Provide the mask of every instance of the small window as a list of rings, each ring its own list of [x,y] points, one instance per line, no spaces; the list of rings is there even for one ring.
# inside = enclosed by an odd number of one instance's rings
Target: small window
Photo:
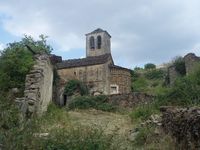
[[[118,85],[111,85],[110,88],[110,93],[113,94],[118,94],[120,92],[118,91],[119,89]]]
[[[90,49],[94,49],[95,48],[95,44],[94,37],[92,35],[90,38]]]
[[[101,49],[101,45],[102,41],[101,36],[98,36],[97,39],[97,48],[100,49]]]

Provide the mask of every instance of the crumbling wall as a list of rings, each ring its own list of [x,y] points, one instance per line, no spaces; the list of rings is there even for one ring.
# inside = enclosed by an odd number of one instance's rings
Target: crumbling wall
[[[179,149],[200,149],[200,108],[198,107],[185,108],[167,107],[161,107],[161,109],[160,109],[163,114],[162,117],[162,126],[165,132],[171,134],[172,136],[175,140]]]
[[[184,56],[184,60],[185,64],[186,75],[187,75],[195,71],[197,67],[198,64],[200,64],[200,57],[198,57],[193,53],[188,53],[188,54]],[[174,85],[173,84],[178,77],[180,77],[180,75],[177,70],[176,71],[175,65],[172,65],[168,67],[168,71],[169,83],[170,85]]]
[[[41,54],[43,55],[36,55],[35,58],[36,62],[32,69],[26,77],[25,85],[24,98],[21,98],[16,100],[18,104],[18,105],[22,111],[26,116],[27,117],[31,117],[32,115],[36,115],[38,116],[43,115],[41,114],[47,110],[48,103],[49,104],[51,100],[52,102],[53,79],[53,67],[50,60],[49,55],[45,54]]]
[[[154,98],[154,96],[146,94],[147,93],[132,92],[134,93],[123,94],[109,95],[108,98],[108,102],[115,105],[123,107],[132,108],[141,104],[146,104],[152,102]]]
[[[200,62],[200,57],[197,57],[194,53],[190,53],[185,56],[184,57],[185,64],[186,70],[186,71],[187,76],[190,72],[191,73],[196,70],[197,64],[199,64]]]
[[[173,65],[169,67],[168,70],[169,81],[170,85],[173,85],[175,81],[179,76],[180,78],[180,74],[176,71],[176,67]]]

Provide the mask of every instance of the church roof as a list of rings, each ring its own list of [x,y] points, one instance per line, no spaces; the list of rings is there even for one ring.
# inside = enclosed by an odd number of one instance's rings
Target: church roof
[[[110,56],[112,60],[111,54],[105,54],[103,55],[90,57],[79,59],[71,59],[60,62],[62,63],[57,63],[57,68],[60,69],[70,68],[77,67],[85,66],[94,65],[102,64],[106,63],[109,60]]]
[[[110,69],[117,69],[129,71],[131,72],[131,70],[130,69],[119,66],[115,65],[110,65],[110,67],[109,65]]]
[[[111,36],[107,31],[100,28],[97,28],[97,29],[85,35],[88,35],[97,33],[106,32],[111,38]]]

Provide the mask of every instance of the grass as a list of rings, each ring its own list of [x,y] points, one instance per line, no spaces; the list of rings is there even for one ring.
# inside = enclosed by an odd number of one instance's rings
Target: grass
[[[129,115],[132,120],[132,121],[136,122],[140,122],[148,119],[150,116],[154,114],[158,114],[159,112],[159,111],[155,105],[153,104],[145,104],[147,105],[142,105],[135,108],[134,109]]]
[[[85,110],[68,111],[64,108],[60,108],[53,104],[50,104],[46,113],[40,118],[34,118],[25,123],[24,124],[24,128],[12,128],[6,131],[4,135],[6,135],[2,142],[4,149],[14,149],[18,150],[25,149],[46,149],[50,150],[57,149],[90,150],[96,149],[98,150],[117,149],[117,147],[126,147],[131,145],[126,139],[127,132],[132,128],[132,124],[128,116],[107,112],[97,110],[93,109]],[[1,140],[1,133],[0,138]],[[48,134],[45,136],[43,135]]]
[[[80,96],[76,97],[69,102],[68,107],[70,110],[79,109],[86,109],[93,108],[99,110],[107,111],[109,112],[113,112],[117,110],[117,107],[113,105],[108,103],[107,100],[107,96],[103,95],[98,95],[100,96]]]

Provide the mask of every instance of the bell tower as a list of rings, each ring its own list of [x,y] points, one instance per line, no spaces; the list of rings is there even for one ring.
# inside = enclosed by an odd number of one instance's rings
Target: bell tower
[[[111,38],[110,34],[106,31],[99,28],[95,30],[90,33],[86,34],[86,57],[101,56],[99,55],[110,54],[111,52],[111,47],[110,38]]]

